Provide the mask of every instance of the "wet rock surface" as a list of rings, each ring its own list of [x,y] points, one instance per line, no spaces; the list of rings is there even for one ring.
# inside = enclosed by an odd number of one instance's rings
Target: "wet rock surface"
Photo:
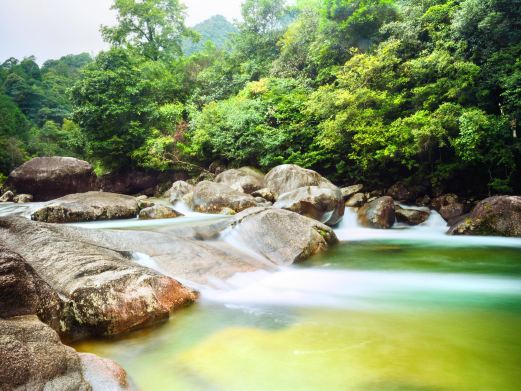
[[[153,206],[142,209],[139,213],[139,220],[146,220],[165,219],[176,218],[184,215],[167,206],[158,204]]]
[[[404,208],[396,205],[395,210],[396,220],[401,223],[404,223],[413,226],[421,224],[425,222],[429,218],[430,214],[429,212],[420,210]]]
[[[395,219],[395,208],[394,201],[391,197],[385,196],[376,199],[362,206],[358,211],[358,222],[363,226],[368,228],[389,229],[394,225]]]

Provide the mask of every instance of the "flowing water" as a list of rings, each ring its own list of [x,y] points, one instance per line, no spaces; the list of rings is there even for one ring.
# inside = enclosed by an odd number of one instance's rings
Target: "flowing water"
[[[323,390],[370,391],[517,391],[521,389],[521,239],[447,237],[445,223],[435,212],[423,226],[411,228],[399,226],[391,230],[371,230],[358,227],[353,213],[348,211],[346,217],[336,231],[342,242],[330,251],[301,264],[271,272],[262,271],[237,275],[214,288],[202,288],[202,299],[198,304],[175,314],[169,322],[157,327],[134,333],[118,340],[89,341],[78,344],[77,349],[114,359],[125,367],[143,391],[198,390],[234,391]],[[90,228],[160,230],[184,224],[197,224],[218,219],[214,216],[191,215],[181,220],[145,223],[134,220],[82,225]],[[154,268],[154,261],[144,254],[136,254],[136,262]],[[234,243],[244,251],[246,243]],[[233,245],[234,237],[223,238]]]

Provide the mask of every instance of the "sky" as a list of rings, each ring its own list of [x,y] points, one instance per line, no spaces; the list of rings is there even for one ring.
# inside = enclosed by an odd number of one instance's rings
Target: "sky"
[[[110,9],[113,0],[0,0],[0,63],[11,57],[20,59],[27,56],[34,55],[40,64],[49,59],[56,59],[67,54],[76,54],[84,52],[95,54],[108,47],[103,41],[99,32],[100,25],[113,25],[115,21],[115,14]],[[181,0],[187,7],[187,25],[192,26],[217,14],[221,14],[231,21],[240,17],[240,0]]]

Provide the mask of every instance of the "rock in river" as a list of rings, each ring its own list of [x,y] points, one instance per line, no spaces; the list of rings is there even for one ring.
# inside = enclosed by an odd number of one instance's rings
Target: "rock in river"
[[[166,193],[162,196],[169,199],[170,203],[174,204],[175,203],[182,200],[184,196],[194,191],[194,186],[184,181],[176,181]]]
[[[250,195],[233,189],[227,185],[208,181],[202,181],[196,185],[193,193],[192,206],[195,211],[203,213],[213,213],[218,214],[227,208],[231,209],[236,212],[240,212],[248,208],[258,206],[255,198]]]
[[[326,250],[338,240],[335,234],[331,228],[317,221],[287,210],[272,208],[251,208],[235,216],[233,230],[243,242],[249,244],[251,248],[277,265],[287,265],[305,260],[311,256]]]
[[[141,210],[139,214],[139,219],[143,220],[166,219],[174,218],[179,217],[184,215],[167,206],[158,204]]]
[[[19,217],[0,218],[0,238],[11,250],[15,249],[34,269],[39,276],[55,291],[59,294],[74,322],[73,327],[67,331],[71,338],[77,338],[87,335],[114,335],[124,333],[168,318],[170,312],[194,301],[198,295],[171,278],[161,275],[150,269],[139,266],[122,253],[87,241],[84,235],[93,235],[97,233],[61,225],[38,223]]]
[[[32,194],[35,201],[46,201],[60,197],[69,194],[86,192],[91,190],[95,190],[96,184],[96,178],[92,166],[87,162],[73,158],[67,157],[42,157],[35,158],[25,163],[11,172],[5,186],[14,188],[18,194],[25,193]]]
[[[226,170],[215,177],[215,182],[225,184],[235,190],[250,194],[258,190],[263,188],[264,174],[250,167],[242,167],[244,168]]]
[[[390,196],[385,196],[376,199],[366,204],[358,210],[358,220],[361,225],[368,228],[389,229],[394,225],[395,219],[395,210],[394,201]]]
[[[316,172],[308,169],[305,169],[296,165],[286,164],[274,168],[264,177],[264,187],[268,188],[273,192],[279,195],[295,190],[302,187],[311,186],[315,186],[323,188],[327,188],[336,190],[338,188],[325,178]]]
[[[414,209],[403,208],[399,206],[395,206],[395,213],[397,221],[403,223],[414,226],[418,225],[423,223],[429,218],[430,214],[429,212],[420,210]]]
[[[50,202],[43,207],[34,212],[31,217],[33,220],[52,223],[66,223],[90,221],[132,218],[136,217],[139,211],[138,201],[133,197],[119,194],[100,192],[89,192],[85,193],[73,194],[54,200]]]
[[[345,206],[340,189],[323,188],[315,186],[308,186],[299,188],[281,195],[273,206],[276,208],[286,209],[314,219],[331,226],[335,225],[342,219],[345,210]]]
[[[489,235],[513,237],[521,237],[521,196],[494,196],[486,199],[480,202],[469,215],[463,218],[457,223],[450,228],[449,233],[453,235]]]

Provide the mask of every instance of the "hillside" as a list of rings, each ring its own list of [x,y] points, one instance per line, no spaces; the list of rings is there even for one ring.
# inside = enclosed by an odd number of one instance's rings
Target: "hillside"
[[[224,17],[220,15],[216,15],[194,26],[193,29],[200,34],[200,41],[195,43],[188,40],[185,40],[183,44],[183,51],[187,56],[203,49],[206,42],[210,41],[214,43],[217,48],[222,48],[232,32],[236,32],[236,27]]]

